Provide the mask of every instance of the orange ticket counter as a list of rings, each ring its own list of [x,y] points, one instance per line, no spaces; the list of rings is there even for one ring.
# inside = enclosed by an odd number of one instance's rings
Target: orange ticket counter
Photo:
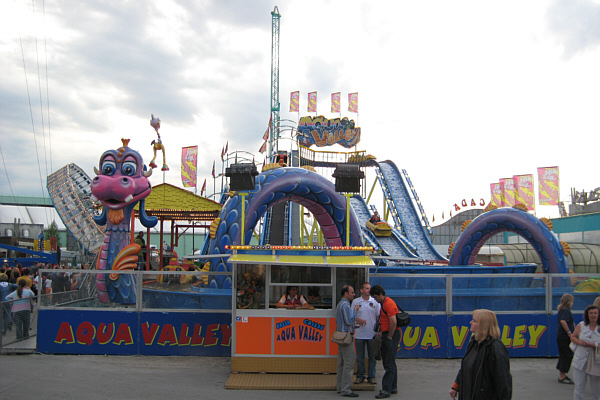
[[[232,246],[233,254],[228,261],[233,267],[234,282],[232,320],[232,371],[247,372],[334,372],[338,347],[329,340],[336,328],[335,319],[335,308],[340,299],[340,290],[346,283],[358,289],[361,283],[368,280],[368,270],[373,264],[367,253],[371,247],[337,248],[319,248],[272,246]],[[282,303],[293,289],[304,303],[286,307]]]

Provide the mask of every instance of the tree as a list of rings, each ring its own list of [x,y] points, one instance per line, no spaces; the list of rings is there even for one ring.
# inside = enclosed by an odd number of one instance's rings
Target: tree
[[[45,232],[45,239],[50,240],[56,243],[57,248],[61,247],[60,239],[58,227],[55,221],[52,221],[49,227],[48,228]]]

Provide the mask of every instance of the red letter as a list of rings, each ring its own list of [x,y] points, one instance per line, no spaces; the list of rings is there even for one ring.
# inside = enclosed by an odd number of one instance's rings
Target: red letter
[[[179,345],[190,345],[191,341],[191,337],[189,336],[188,335],[188,328],[187,324],[183,323],[181,327],[179,338]]]
[[[142,330],[144,343],[147,345],[152,345],[158,331],[159,325],[154,323],[153,323],[150,327],[148,322],[142,324]]]
[[[226,346],[230,346],[231,342],[231,335],[232,331],[230,325],[221,325],[222,341],[222,345]]]
[[[86,344],[89,346],[93,344],[93,340],[95,336],[95,327],[89,322],[82,322],[78,327],[76,333],[78,343],[82,344]]]
[[[205,344],[205,346],[212,346],[217,344],[218,338],[215,334],[215,333],[219,328],[219,324],[212,324],[208,326],[207,330],[207,334]]]
[[[118,328],[116,333],[115,336],[113,343],[119,345],[123,342],[125,342],[125,345],[129,345],[133,344],[132,334],[128,325],[124,323],[121,323]]]
[[[158,340],[158,344],[164,346],[165,346],[167,342],[171,345],[176,345],[177,343],[177,339],[174,328],[172,324],[167,324],[162,327],[161,333]]]
[[[112,340],[114,332],[114,323],[107,324],[103,323],[101,323],[98,328],[97,333],[97,339],[99,343],[99,344],[103,345],[108,343]]]
[[[205,338],[201,336],[202,326],[199,324],[195,324],[194,327],[194,332],[192,338],[192,346],[199,346],[203,345],[204,339]]]
[[[57,343],[62,344],[63,341],[66,341],[67,344],[71,344],[75,342],[73,334],[72,328],[68,322],[62,322],[60,326],[56,337],[54,342]]]

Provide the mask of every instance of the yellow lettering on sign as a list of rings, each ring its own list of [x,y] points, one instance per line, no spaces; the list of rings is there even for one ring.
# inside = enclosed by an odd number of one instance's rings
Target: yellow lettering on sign
[[[410,327],[407,327],[404,333],[403,341],[405,348],[409,350],[412,349],[417,346],[418,343],[420,339],[421,333],[421,329],[422,328],[418,327],[413,328],[409,326]]]
[[[453,343],[455,347],[455,348],[459,349],[463,347],[465,343],[468,336],[469,328],[465,326],[460,327],[460,333],[458,330],[459,327],[455,326],[452,326],[451,329],[453,339]]]
[[[526,341],[523,335],[523,334],[527,329],[527,325],[520,325],[515,327],[515,330],[513,344],[513,348],[521,348],[525,346]]]
[[[512,347],[512,340],[510,337],[510,327],[506,325],[503,326],[503,327],[501,339],[502,343],[508,348]]]
[[[547,327],[542,325],[532,325],[534,326],[529,326],[529,335],[530,333],[529,347],[536,348],[538,347],[539,341],[540,338],[545,331],[546,331]]]
[[[421,348],[423,349],[427,349],[431,346],[432,348],[436,349],[440,347],[440,342],[437,331],[434,327],[429,326],[425,330],[421,344]]]

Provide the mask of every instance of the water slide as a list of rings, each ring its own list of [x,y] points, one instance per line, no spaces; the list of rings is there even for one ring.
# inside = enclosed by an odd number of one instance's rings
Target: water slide
[[[364,199],[360,195],[355,195],[350,199],[350,203],[358,219],[363,235],[369,243],[374,244],[382,250],[383,250],[384,255],[405,258],[416,258],[417,256],[409,250],[409,248],[404,244],[402,239],[399,235],[398,231],[393,232],[389,237],[377,237],[366,227],[366,223],[372,216]]]
[[[391,214],[397,227],[401,226],[404,234],[409,241],[416,247],[418,256],[426,260],[446,260],[434,247],[429,238],[425,229],[421,223],[422,216],[418,212],[414,202],[411,198],[407,185],[396,165],[390,159],[379,163],[375,162],[377,176],[383,191],[385,199]]]

